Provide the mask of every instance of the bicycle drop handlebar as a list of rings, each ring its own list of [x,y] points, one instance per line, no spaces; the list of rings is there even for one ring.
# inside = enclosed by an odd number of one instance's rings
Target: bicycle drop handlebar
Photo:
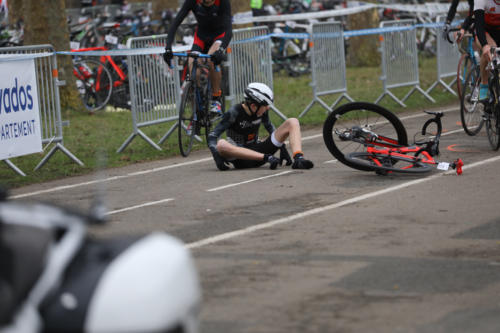
[[[205,54],[197,52],[174,52],[173,55],[179,57],[183,57],[196,59],[201,58],[208,59],[212,59],[213,57],[213,55]],[[220,66],[218,65],[215,66],[215,71],[218,72],[220,71]]]

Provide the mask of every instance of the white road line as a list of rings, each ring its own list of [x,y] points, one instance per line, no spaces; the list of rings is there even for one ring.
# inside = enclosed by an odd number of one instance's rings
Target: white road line
[[[216,243],[225,240],[244,235],[260,230],[270,228],[280,224],[284,224],[313,215],[321,213],[368,199],[419,184],[434,180],[445,175],[454,173],[455,169],[447,172],[441,173],[424,178],[411,181],[398,185],[359,196],[336,203],[316,208],[300,213],[295,214],[275,220],[226,233],[200,240],[186,245],[188,248],[192,249]],[[500,156],[499,156],[470,164],[463,167],[464,170],[468,170],[472,168],[500,160]]]
[[[291,171],[285,171],[280,173],[252,179],[237,183],[234,183],[218,187],[205,190],[208,192],[211,192],[220,190],[236,186],[244,184],[261,180],[265,179],[279,176],[287,174],[293,172]]]
[[[168,198],[166,199],[159,200],[157,201],[147,202],[139,205],[127,207],[125,208],[112,211],[108,212],[107,215],[111,215],[119,213],[136,209],[149,206],[155,205],[167,202],[172,201],[175,199],[173,198]]]
[[[106,182],[121,179],[128,178],[134,176],[146,174],[156,172],[162,171],[168,169],[186,166],[214,160],[210,157],[205,158],[193,161],[176,164],[169,165],[162,167],[155,168],[147,170],[130,173],[122,176],[116,176],[85,182],[68,185],[60,186],[49,189],[36,191],[28,193],[13,196],[10,198],[15,199],[48,193],[84,186],[86,186]]]
[[[87,186],[105,182],[127,178],[135,176],[147,174],[162,171],[173,168],[182,167],[190,165],[197,164],[205,162],[212,161],[212,157],[210,157],[197,160],[165,166],[131,173],[121,176],[116,176],[79,183],[68,185],[60,186],[48,189],[31,192],[17,195],[11,197],[12,199],[16,199],[54,192],[75,188],[83,186]],[[304,141],[310,140],[322,137],[322,133],[301,138]],[[416,115],[409,116],[400,118],[405,119],[421,117],[427,115],[423,112]],[[457,110],[457,108],[451,108],[441,111],[446,112]]]

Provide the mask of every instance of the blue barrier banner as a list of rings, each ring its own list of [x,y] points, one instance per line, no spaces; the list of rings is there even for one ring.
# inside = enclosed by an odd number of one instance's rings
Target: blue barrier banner
[[[35,63],[33,59],[24,59],[24,60],[5,62],[0,62],[0,75],[2,79],[0,83],[0,160],[1,160],[34,153],[42,151],[42,139],[37,88],[37,80],[35,68]]]

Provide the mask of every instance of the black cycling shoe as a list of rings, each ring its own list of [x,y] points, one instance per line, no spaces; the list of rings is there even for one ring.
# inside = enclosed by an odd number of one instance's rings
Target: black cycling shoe
[[[300,153],[299,153],[295,155],[293,164],[292,165],[292,169],[310,169],[314,167],[314,163],[312,161],[304,159],[303,155]]]

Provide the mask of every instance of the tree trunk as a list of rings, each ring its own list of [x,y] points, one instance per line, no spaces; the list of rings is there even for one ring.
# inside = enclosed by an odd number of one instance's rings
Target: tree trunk
[[[70,49],[69,44],[69,34],[66,19],[65,0],[47,0],[43,1],[35,0],[17,0],[9,2],[9,5],[15,2],[15,5],[8,8],[13,12],[11,17],[23,17],[25,22],[24,41],[24,45],[52,44],[56,51],[66,51]],[[66,82],[65,86],[60,87],[60,101],[62,110],[75,110],[83,108],[82,104],[77,91],[74,77],[72,73],[72,58],[69,56],[57,56],[58,61],[59,79]]]
[[[376,66],[380,65],[381,59],[381,55],[378,50],[379,46],[377,38],[371,34],[367,36],[349,37],[349,46],[347,60],[346,62],[348,66]],[[379,21],[378,13],[377,9],[373,9],[351,15],[348,18],[348,30],[354,30],[365,29],[378,27]]]

